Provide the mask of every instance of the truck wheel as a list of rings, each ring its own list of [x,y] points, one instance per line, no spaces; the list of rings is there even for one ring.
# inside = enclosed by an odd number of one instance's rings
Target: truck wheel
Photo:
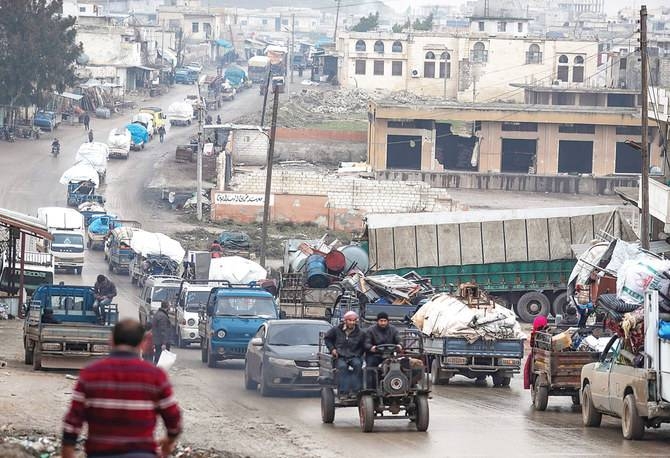
[[[250,390],[256,390],[258,386],[258,383],[252,379],[249,373],[248,365],[246,360],[245,359],[244,380],[245,389]]]
[[[321,414],[323,423],[329,424],[333,423],[335,414],[335,401],[333,389],[329,387],[323,387],[321,390]]]
[[[591,391],[589,383],[583,387],[581,395],[582,397],[582,417],[584,426],[591,427],[596,427],[600,426],[602,418],[602,414],[596,410],[596,408],[593,403]]]
[[[484,387],[487,386],[486,377],[487,376],[477,376],[475,380],[475,385]]]
[[[415,397],[416,411],[416,427],[417,431],[423,432],[427,431],[429,424],[429,410],[428,397],[425,395],[418,395]]]
[[[540,385],[540,377],[536,377],[533,385],[531,393],[532,397],[532,402],[534,409],[538,411],[545,411],[548,403],[548,387]]]
[[[42,369],[41,360],[41,352],[37,347],[37,343],[36,346],[33,350],[33,360],[32,362],[33,366],[33,370],[37,371]]]
[[[556,316],[558,314],[565,315],[565,312],[569,304],[569,299],[566,291],[558,294],[554,300],[552,304],[551,311],[552,315]]]
[[[201,353],[201,361],[204,363],[208,362],[207,361],[207,345],[206,341],[202,338],[200,339]]]
[[[207,352],[207,363],[208,367],[212,368],[216,368],[216,364],[217,360],[216,359],[216,355],[210,352],[209,345],[206,350]]]
[[[440,364],[437,358],[434,358],[431,364],[430,377],[431,375],[431,383],[434,385],[439,385],[448,384],[449,379],[442,376],[442,371],[440,367]]]
[[[548,316],[550,309],[550,302],[546,295],[542,293],[534,291],[526,293],[520,297],[517,303],[517,313],[520,319],[528,323],[532,323],[537,316]]]
[[[359,418],[361,430],[363,432],[372,432],[374,425],[375,416],[374,401],[372,396],[368,395],[363,395],[359,402]]]
[[[492,375],[493,386],[496,387],[509,387],[511,382],[511,377],[509,376],[505,376],[497,374],[493,374],[495,375]]]
[[[112,263],[110,263],[112,262],[108,263],[108,271],[112,272],[112,273],[114,272],[114,268]]]
[[[177,338],[177,344],[178,348],[185,348],[186,346],[181,336],[181,332],[178,327],[176,330]]]
[[[624,438],[628,440],[640,440],[643,438],[645,431],[645,425],[643,420],[638,413],[634,394],[630,393],[625,396],[623,406],[622,429]]]
[[[24,363],[27,365],[33,365],[34,348],[29,348],[27,343],[24,343],[25,352],[24,359]]]

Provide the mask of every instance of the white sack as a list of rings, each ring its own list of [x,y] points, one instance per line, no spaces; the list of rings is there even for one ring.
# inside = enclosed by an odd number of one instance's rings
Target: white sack
[[[92,166],[100,174],[105,174],[107,167],[107,160],[109,156],[109,150],[106,144],[99,142],[90,142],[88,143],[83,143],[79,148],[75,156],[75,162],[82,162]]]
[[[109,148],[119,149],[124,150],[129,150],[131,142],[131,135],[129,131],[125,128],[119,129],[111,129],[107,142]]]
[[[67,185],[71,182],[81,182],[90,181],[97,187],[99,184],[99,175],[95,168],[88,164],[80,162],[65,171],[59,181],[62,185]]]
[[[161,233],[152,233],[138,229],[133,232],[131,243],[131,249],[145,257],[152,255],[155,256],[164,255],[180,264],[182,263],[185,253],[185,251],[179,242]]]
[[[642,304],[644,301],[644,294],[647,290],[659,288],[662,275],[664,271],[670,270],[670,261],[657,258],[642,252],[638,257],[632,260],[625,261],[617,273],[617,297],[627,303],[634,304]]]
[[[211,258],[209,273],[209,280],[214,280],[227,281],[233,284],[247,284],[254,281],[262,280],[267,278],[267,271],[260,265],[255,262],[245,258],[237,256],[228,256],[230,257]]]

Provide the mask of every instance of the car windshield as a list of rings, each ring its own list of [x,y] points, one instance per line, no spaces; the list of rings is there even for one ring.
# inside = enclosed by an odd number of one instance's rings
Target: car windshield
[[[166,300],[171,301],[175,298],[179,290],[179,287],[154,287],[152,294],[152,301],[154,302]]]
[[[189,312],[198,312],[207,302],[209,295],[210,291],[192,291],[187,294],[185,310]]]
[[[319,343],[319,333],[328,331],[330,327],[326,325],[309,323],[305,324],[276,324],[269,327],[267,341],[269,345],[287,346],[306,345],[317,346]]]
[[[249,296],[245,297],[223,296],[216,299],[216,303],[215,314],[221,316],[230,316],[272,318],[276,318],[276,309],[272,298],[268,297],[259,297]]]

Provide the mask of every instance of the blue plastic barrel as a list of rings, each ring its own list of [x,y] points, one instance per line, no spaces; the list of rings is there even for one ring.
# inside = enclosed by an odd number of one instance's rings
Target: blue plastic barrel
[[[310,288],[326,288],[329,284],[329,279],[325,272],[327,272],[326,267],[325,258],[322,256],[313,254],[308,257],[306,263],[307,282]]]

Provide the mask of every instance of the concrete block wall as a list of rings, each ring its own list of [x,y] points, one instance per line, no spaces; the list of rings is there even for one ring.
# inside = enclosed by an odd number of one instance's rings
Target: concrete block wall
[[[370,180],[357,177],[348,177],[333,175],[325,175],[315,171],[273,170],[272,193],[279,195],[283,194],[327,196],[328,208],[349,209],[372,213],[418,212],[425,211],[448,211],[454,209],[455,204],[451,199],[446,189],[431,188],[429,184],[419,181],[408,181],[400,182]],[[239,174],[234,177],[232,186],[237,192],[254,193],[263,193],[265,189],[266,176],[264,171],[257,171],[247,174]]]

